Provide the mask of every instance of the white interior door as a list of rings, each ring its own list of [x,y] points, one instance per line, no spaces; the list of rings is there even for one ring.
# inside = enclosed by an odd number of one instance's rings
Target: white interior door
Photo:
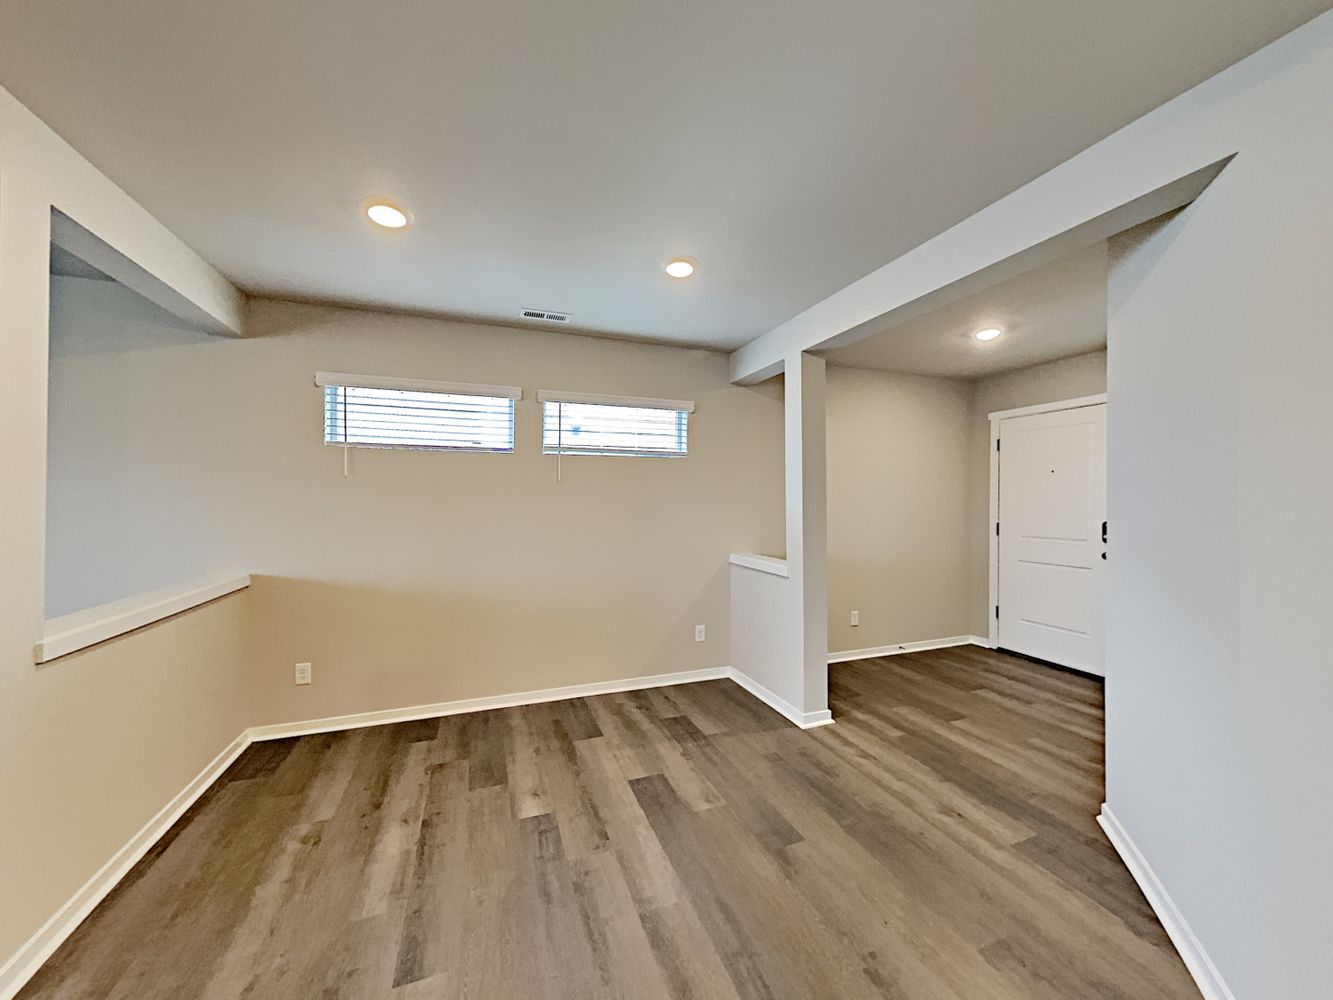
[[[999,421],[998,638],[1001,647],[1099,675],[1104,675],[1104,604],[1106,489],[1106,403],[1006,419]]]

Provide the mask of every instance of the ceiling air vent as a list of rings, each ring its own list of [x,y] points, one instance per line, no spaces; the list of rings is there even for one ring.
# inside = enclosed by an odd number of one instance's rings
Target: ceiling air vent
[[[568,324],[571,320],[571,314],[546,310],[528,309],[523,309],[520,313],[521,318],[561,324]]]

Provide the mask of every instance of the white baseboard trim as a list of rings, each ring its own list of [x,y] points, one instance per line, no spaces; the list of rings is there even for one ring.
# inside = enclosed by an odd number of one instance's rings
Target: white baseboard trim
[[[0,1000],[11,1000],[64,941],[149,850],[250,744],[248,733],[241,733],[179,793],[121,848],[12,956],[0,968]]]
[[[830,724],[834,721],[829,710],[807,713],[801,711],[747,675],[733,668],[728,673],[732,680],[751,694],[785,717],[794,724],[803,729],[810,729]]]
[[[711,668],[537,690],[497,696],[484,697],[295,722],[255,727],[247,731],[251,740],[260,741],[344,730],[562,700],[727,678],[732,675],[730,667],[723,666]]]
[[[940,639],[919,641],[885,646],[835,652],[829,653],[828,662],[832,664],[857,660],[966,645],[976,645],[991,649],[989,640],[975,635],[960,635]]]
[[[1143,892],[1196,983],[1205,1000],[1235,1000],[1234,995],[1142,853],[1106,803],[1102,803],[1098,822]]]

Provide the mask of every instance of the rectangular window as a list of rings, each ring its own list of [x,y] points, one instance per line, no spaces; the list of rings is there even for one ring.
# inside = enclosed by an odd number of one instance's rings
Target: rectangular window
[[[688,417],[695,404],[685,401],[544,392],[537,396],[543,405],[542,453],[560,455],[609,455],[655,457],[683,457],[687,454]]]
[[[315,383],[324,389],[324,443],[341,446],[421,450],[513,453],[515,403],[522,391],[514,387],[477,385],[318,372]]]

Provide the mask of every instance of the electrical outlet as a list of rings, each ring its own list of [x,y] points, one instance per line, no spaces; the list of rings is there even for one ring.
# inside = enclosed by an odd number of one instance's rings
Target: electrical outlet
[[[695,642],[704,642],[706,638],[706,625],[700,624],[695,626]]]
[[[295,685],[309,685],[312,681],[312,664],[308,663],[295,663]]]
[[[854,627],[859,625],[859,611],[853,610],[850,614],[850,625]]]

